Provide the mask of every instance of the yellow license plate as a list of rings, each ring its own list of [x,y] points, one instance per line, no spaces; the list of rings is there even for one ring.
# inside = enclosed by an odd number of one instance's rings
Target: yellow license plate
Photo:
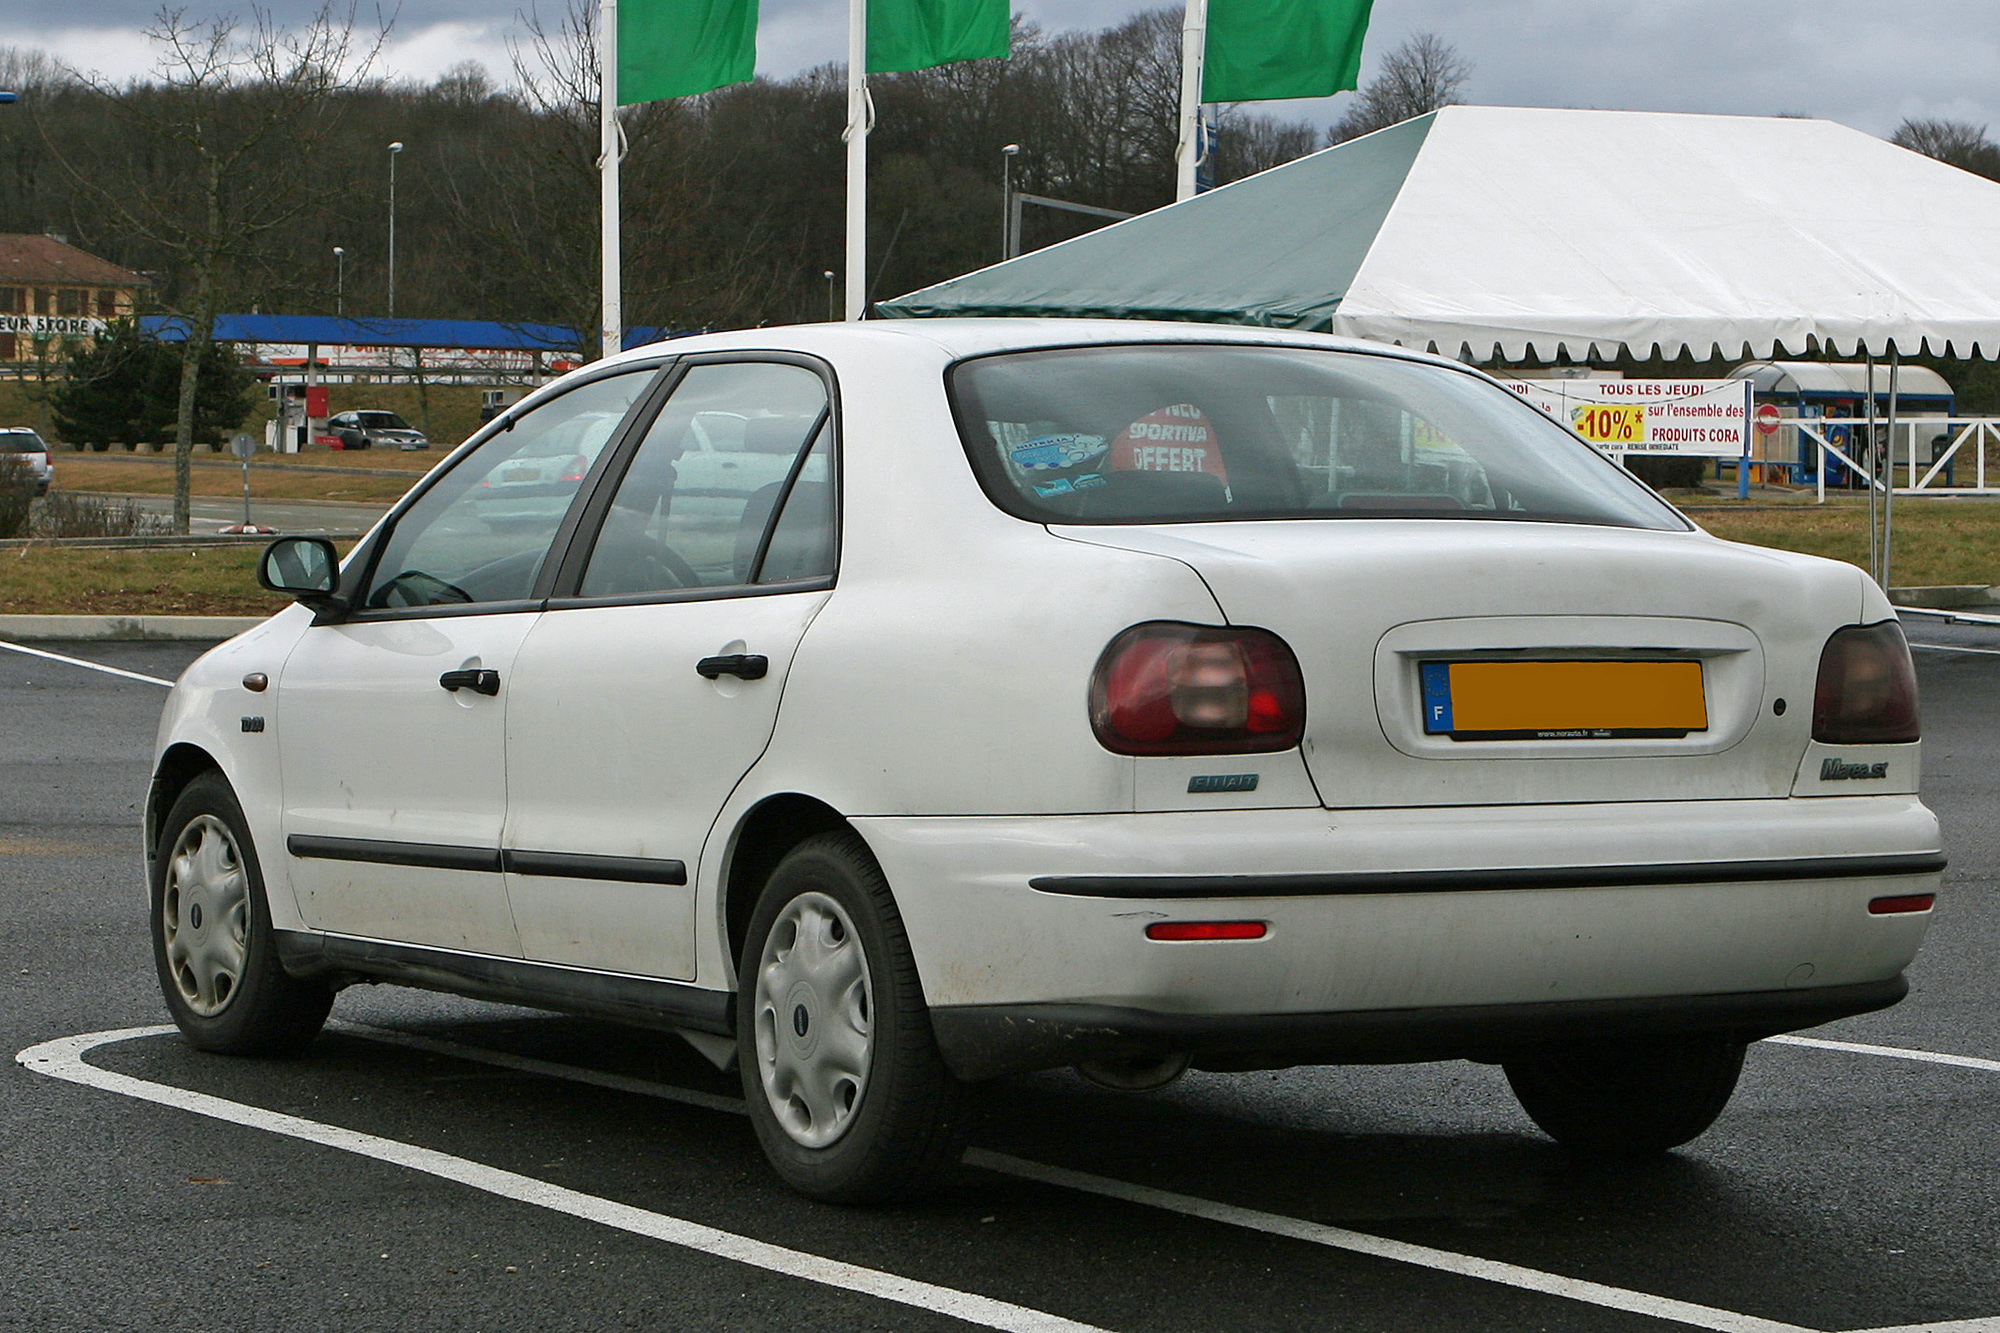
[[[1572,427],[1585,439],[1599,443],[1641,443],[1645,438],[1645,408],[1641,405],[1585,405],[1572,409]]]
[[[1678,737],[1707,729],[1703,671],[1700,661],[1432,661],[1419,664],[1426,733],[1462,740],[1544,739],[1600,739],[1642,737]]]

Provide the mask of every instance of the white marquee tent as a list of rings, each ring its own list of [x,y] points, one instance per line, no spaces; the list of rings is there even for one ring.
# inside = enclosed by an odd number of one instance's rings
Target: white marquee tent
[[[1842,356],[1919,352],[2000,358],[2000,185],[1824,120],[1576,110],[1454,106],[1298,160],[1184,202],[882,304],[884,315],[1055,314],[1191,319],[1309,328],[1422,347],[1477,360],[1601,356],[1616,353],[1768,358],[1828,344]]]

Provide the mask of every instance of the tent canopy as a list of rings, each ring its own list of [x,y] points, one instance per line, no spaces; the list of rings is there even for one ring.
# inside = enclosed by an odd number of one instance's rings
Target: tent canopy
[[[881,304],[885,316],[1060,315],[1200,320],[1313,329],[1438,350],[1474,360],[1637,355],[1756,358],[1815,351],[2000,356],[2000,185],[1830,121],[1583,110],[1454,106],[1342,144],[1186,201]]]

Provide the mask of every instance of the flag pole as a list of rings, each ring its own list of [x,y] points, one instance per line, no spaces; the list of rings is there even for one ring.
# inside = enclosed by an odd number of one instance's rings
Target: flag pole
[[[850,0],[848,55],[848,121],[843,136],[847,147],[845,285],[845,319],[861,320],[866,306],[866,185],[867,164],[866,141],[872,118],[867,86],[867,0]]]
[[[622,332],[620,166],[621,151],[618,113],[618,25],[617,0],[600,0],[598,47],[600,63],[600,145],[602,301],[600,343],[602,356],[609,357],[622,350]]]
[[[1186,0],[1182,37],[1182,68],[1178,139],[1176,151],[1176,203],[1192,198],[1196,190],[1196,174],[1202,139],[1201,100],[1205,51],[1207,0]]]

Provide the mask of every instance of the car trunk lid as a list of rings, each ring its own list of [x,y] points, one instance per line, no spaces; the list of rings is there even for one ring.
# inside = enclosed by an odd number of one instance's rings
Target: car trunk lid
[[[1788,794],[1807,743],[1818,651],[1832,627],[1855,620],[1861,609],[1859,573],[1845,566],[1724,543],[1698,533],[1488,520],[1341,519],[1053,528],[1062,537],[1183,560],[1207,582],[1230,623],[1265,627],[1285,638],[1298,656],[1308,689],[1304,758],[1324,804],[1335,807],[1494,804],[1773,797]],[[1426,728],[1425,669],[1458,680],[1463,704],[1477,685],[1493,698],[1541,695],[1513,727]],[[1615,700],[1647,671],[1676,680],[1682,714],[1662,719],[1626,709],[1606,727],[1575,711],[1578,681]]]

